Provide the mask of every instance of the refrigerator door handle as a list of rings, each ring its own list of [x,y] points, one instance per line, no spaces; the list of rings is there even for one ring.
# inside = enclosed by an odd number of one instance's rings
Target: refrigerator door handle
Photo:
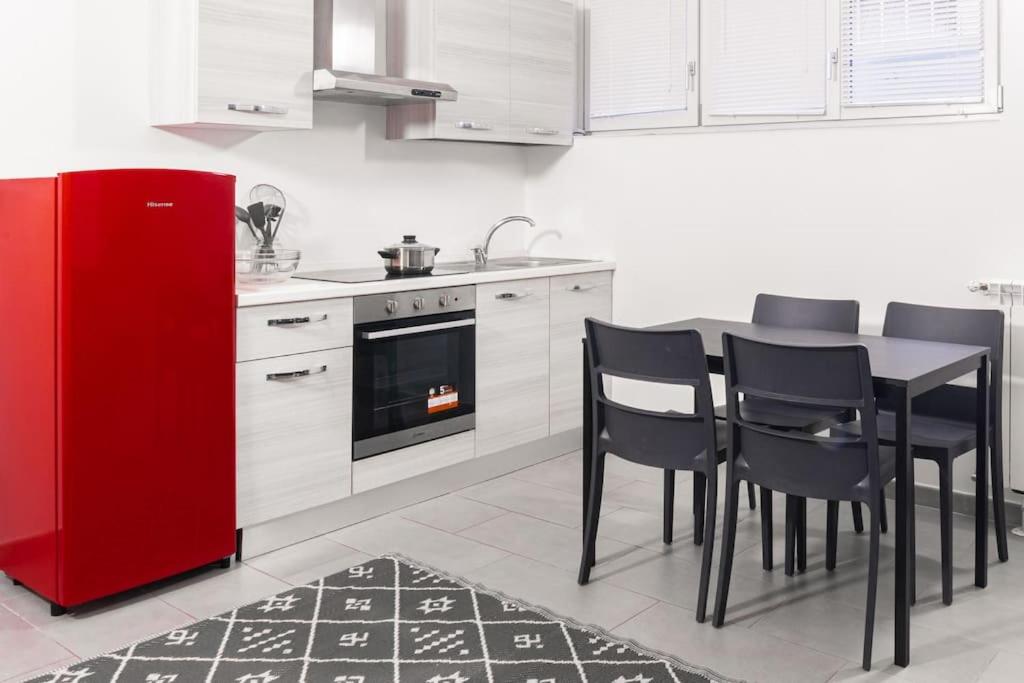
[[[266,374],[266,381],[277,382],[298,379],[320,374],[326,373],[328,369],[326,365],[316,368],[289,372]]]

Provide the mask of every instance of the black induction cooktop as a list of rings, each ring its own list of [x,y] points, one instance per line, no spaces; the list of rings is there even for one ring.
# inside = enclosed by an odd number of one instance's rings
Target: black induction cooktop
[[[296,274],[294,279],[299,279],[341,283],[360,283],[399,280],[412,280],[429,279],[442,276],[465,274],[470,271],[452,269],[436,268],[430,273],[424,274],[396,275],[387,273],[383,267],[376,268],[345,269]]]

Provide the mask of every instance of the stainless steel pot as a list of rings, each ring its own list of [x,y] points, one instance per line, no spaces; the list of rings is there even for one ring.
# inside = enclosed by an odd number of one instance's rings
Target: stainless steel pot
[[[441,249],[417,242],[415,235],[406,235],[401,243],[392,245],[377,252],[385,261],[385,268],[389,274],[404,275],[427,274],[433,270],[436,255]]]

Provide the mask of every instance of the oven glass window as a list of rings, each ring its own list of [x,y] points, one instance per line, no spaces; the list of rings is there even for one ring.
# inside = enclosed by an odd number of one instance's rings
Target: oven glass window
[[[402,327],[394,322],[360,327],[357,331],[355,353],[354,440],[358,441],[473,413],[475,408],[475,329],[472,325],[416,333],[366,339],[366,332],[402,332]],[[462,316],[434,316],[405,321],[405,326],[420,326],[457,320]]]

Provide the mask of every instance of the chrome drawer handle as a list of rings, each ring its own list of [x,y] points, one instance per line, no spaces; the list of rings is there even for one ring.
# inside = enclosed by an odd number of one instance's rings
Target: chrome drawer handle
[[[535,127],[527,128],[527,131],[529,134],[542,136],[555,136],[559,135],[562,131],[555,129],[543,128]]]
[[[291,318],[273,319],[267,321],[268,326],[273,327],[289,327],[323,322],[328,319],[328,314],[323,314],[314,318],[308,316]]]
[[[272,382],[288,381],[326,373],[328,369],[326,364],[318,368],[289,372],[266,374],[266,380]]]
[[[495,299],[501,301],[511,301],[520,300],[532,296],[533,292],[518,293],[507,292],[503,293],[495,294]]]
[[[289,112],[287,108],[272,105],[256,104],[239,104],[231,103],[227,105],[228,110],[247,113],[265,114],[272,115],[285,115]]]
[[[465,130],[488,131],[492,130],[492,127],[472,121],[460,121],[456,123],[454,127]]]
[[[590,291],[596,288],[596,285],[581,285],[577,284],[567,288],[567,291],[580,293]]]

